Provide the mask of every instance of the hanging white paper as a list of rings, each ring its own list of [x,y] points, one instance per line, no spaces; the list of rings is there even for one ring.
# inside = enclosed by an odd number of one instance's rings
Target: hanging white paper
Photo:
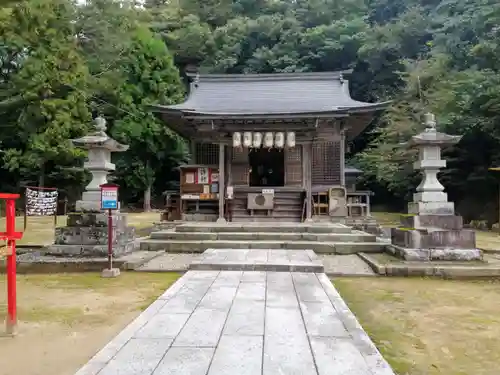
[[[262,144],[262,133],[258,132],[257,132],[253,134],[253,147],[256,148],[260,148]]]
[[[247,147],[251,147],[252,143],[252,133],[250,132],[244,132],[243,137],[243,146],[249,148]]]
[[[273,146],[274,141],[273,138],[273,133],[271,132],[266,132],[264,138],[264,147],[268,148],[272,148]]]
[[[237,148],[240,147],[241,147],[241,134],[242,133],[237,132],[233,133],[233,147]]]
[[[287,147],[291,148],[295,147],[296,143],[296,139],[295,134],[294,132],[288,132],[287,135]]]
[[[277,132],[275,136],[275,146],[278,148],[283,148],[284,146],[284,133],[280,132]]]

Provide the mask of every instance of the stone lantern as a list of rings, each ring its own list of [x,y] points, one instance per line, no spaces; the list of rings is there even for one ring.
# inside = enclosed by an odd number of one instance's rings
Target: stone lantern
[[[392,230],[392,243],[389,247],[389,251],[407,260],[420,260],[424,261],[437,260],[475,260],[482,259],[482,252],[476,248],[475,231],[463,229],[463,221],[461,216],[455,215],[454,202],[449,202],[443,186],[439,181],[437,175],[440,169],[446,167],[446,161],[441,159],[441,152],[443,148],[460,142],[461,136],[454,136],[436,131],[435,116],[429,112],[425,117],[426,129],[421,133],[411,138],[408,147],[418,149],[418,161],[413,164],[414,168],[422,171],[422,180],[413,196],[413,201],[408,203],[408,214],[401,217],[401,226]]]
[[[77,139],[72,140],[73,145],[80,148],[88,150],[88,159],[84,164],[84,168],[88,170],[92,176],[92,180],[86,187],[81,200],[77,201],[76,206],[76,211],[89,212],[101,212],[100,201],[100,185],[107,183],[107,175],[115,170],[115,166],[111,161],[111,152],[125,152],[130,146],[121,144],[109,137],[106,133],[106,122],[104,118],[100,117],[95,119],[95,132]]]
[[[54,245],[48,247],[46,253],[50,255],[73,257],[107,257],[108,222],[107,214],[101,210],[100,185],[107,183],[108,174],[115,170],[115,166],[111,161],[111,152],[125,152],[129,146],[121,144],[106,134],[106,122],[101,116],[95,120],[95,131],[88,135],[72,140],[74,146],[88,150],[88,159],[83,165],[92,175],[92,180],[86,187],[82,195],[82,199],[76,202],[76,211],[68,214],[67,226],[56,228]],[[117,257],[135,250],[135,228],[127,226],[127,214],[115,210],[113,214],[113,253]]]

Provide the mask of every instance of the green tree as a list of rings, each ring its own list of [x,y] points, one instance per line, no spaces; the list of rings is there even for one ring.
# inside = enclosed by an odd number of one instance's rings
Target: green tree
[[[126,188],[143,191],[144,199],[144,209],[149,211],[153,185],[158,177],[157,173],[169,163],[173,169],[177,166],[180,159],[185,156],[185,149],[182,140],[169,131],[167,127],[148,110],[148,106],[152,104],[175,104],[183,99],[183,88],[177,68],[173,65],[173,59],[163,42],[146,29],[139,29],[135,34],[122,66],[126,78],[116,91],[118,107],[120,111],[115,119],[112,132],[119,140],[130,145],[129,151],[123,154],[117,162],[117,175]]]
[[[2,134],[3,159],[6,169],[28,182],[38,181],[40,185],[57,182],[58,186],[79,181],[83,177],[81,173],[76,175],[65,167],[71,166],[82,156],[82,152],[70,147],[70,139],[82,135],[87,131],[90,121],[90,113],[87,106],[88,96],[86,90],[89,80],[88,70],[77,48],[73,23],[76,9],[72,1],[60,0],[32,0],[17,4],[0,22],[0,45],[2,49],[2,73],[0,110],[7,121],[3,124],[8,128]]]

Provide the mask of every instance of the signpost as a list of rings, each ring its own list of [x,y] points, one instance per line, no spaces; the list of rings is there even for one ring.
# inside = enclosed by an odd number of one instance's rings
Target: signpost
[[[105,183],[107,184],[100,185],[101,191],[101,209],[108,211],[108,268],[103,270],[101,276],[108,278],[115,277],[119,276],[120,272],[119,268],[113,268],[113,210],[117,210],[119,208],[118,197],[118,185],[110,183]]]
[[[18,194],[10,194],[0,193],[0,200],[4,200],[6,203],[6,232],[0,232],[0,240],[7,241],[0,251],[7,257],[7,306],[6,329],[6,334],[14,336],[17,332],[17,306],[16,283],[16,240],[20,240],[23,236],[23,232],[15,232],[15,225],[16,216],[15,207],[15,201],[21,196]]]

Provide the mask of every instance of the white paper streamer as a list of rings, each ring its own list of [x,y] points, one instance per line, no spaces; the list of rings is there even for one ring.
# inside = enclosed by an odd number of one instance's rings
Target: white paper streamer
[[[257,132],[253,134],[253,147],[256,148],[260,148],[262,144],[262,134],[259,132]]]
[[[295,134],[294,132],[288,132],[287,135],[287,147],[291,148],[295,147],[296,143],[296,139]]]
[[[249,148],[247,147],[251,147],[252,143],[252,133],[250,132],[244,132],[243,137],[243,146]]]
[[[275,135],[275,146],[278,148],[283,148],[284,146],[285,141],[284,138],[284,133],[282,132],[277,132]]]
[[[233,147],[237,148],[241,146],[241,133],[237,132],[236,132],[234,133],[233,134]]]
[[[272,148],[273,146],[274,141],[273,138],[273,133],[269,132],[266,132],[264,138],[264,147],[268,148]]]

